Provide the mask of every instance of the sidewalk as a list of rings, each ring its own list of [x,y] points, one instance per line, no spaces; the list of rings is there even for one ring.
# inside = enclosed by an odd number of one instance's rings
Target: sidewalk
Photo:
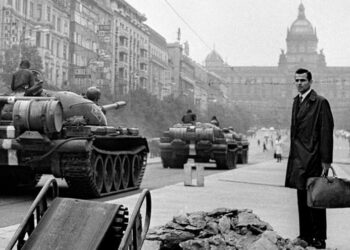
[[[284,183],[286,165],[286,161],[277,164],[274,159],[271,161],[249,166],[240,165],[241,167],[235,170],[229,171],[205,177],[205,187],[187,187],[180,183],[152,191],[152,212],[151,227],[162,225],[171,220],[173,216],[184,212],[203,211],[210,211],[218,207],[237,208],[241,209],[245,208],[249,208],[263,220],[271,224],[275,231],[283,237],[293,239],[299,234],[298,229],[298,218],[296,196],[296,190],[285,188]],[[350,243],[348,232],[350,232],[350,208],[344,209],[330,209],[327,211],[328,219],[328,235],[327,246],[331,248],[336,248],[339,250],[348,250]],[[126,197],[117,201],[110,201],[113,203],[118,203],[126,205],[131,210],[138,198],[137,195],[132,197]],[[344,178],[350,178],[343,170],[334,164],[338,176]]]
[[[266,162],[253,165],[238,165],[238,169],[227,171],[217,174],[205,177],[205,187],[194,187],[184,186],[183,182],[151,191],[152,199],[152,212],[151,227],[162,225],[171,220],[173,216],[180,213],[198,211],[210,211],[216,208],[222,207],[243,209],[244,208],[249,208],[263,220],[271,224],[275,231],[284,238],[289,238],[294,239],[298,234],[298,221],[296,195],[296,191],[292,189],[284,188],[284,184],[286,161],[277,164],[274,159]],[[350,209],[330,209],[327,211],[328,219],[328,235],[327,246],[331,248],[336,248],[339,250],[348,250],[350,243],[349,235],[350,229]],[[4,248],[18,226],[15,225],[7,228],[0,228],[0,249]],[[138,198],[138,194],[108,202],[113,203],[122,204],[130,209],[130,215]],[[334,166],[339,177],[350,179],[343,170],[334,164]]]

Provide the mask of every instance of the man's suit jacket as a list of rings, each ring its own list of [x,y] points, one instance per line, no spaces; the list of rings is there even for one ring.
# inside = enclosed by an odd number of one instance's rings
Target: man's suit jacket
[[[291,134],[291,142],[286,174],[285,186],[293,188],[302,189],[306,189],[306,182],[308,177],[320,176],[322,172],[322,162],[327,163],[332,163],[333,153],[333,131],[334,125],[333,118],[329,103],[324,97],[320,96],[313,90],[312,90],[298,108],[299,102],[298,96],[294,98],[292,111]]]

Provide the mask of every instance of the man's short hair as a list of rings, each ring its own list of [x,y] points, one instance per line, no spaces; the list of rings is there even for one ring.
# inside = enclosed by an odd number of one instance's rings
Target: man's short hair
[[[309,81],[313,80],[312,79],[312,74],[309,70],[302,68],[300,68],[296,70],[295,74],[302,74],[306,73],[307,75],[308,82]]]
[[[188,108],[187,113],[192,113],[192,111],[193,110],[189,109]]]
[[[29,69],[30,67],[30,62],[27,60],[22,60],[20,63],[20,68],[22,68]]]

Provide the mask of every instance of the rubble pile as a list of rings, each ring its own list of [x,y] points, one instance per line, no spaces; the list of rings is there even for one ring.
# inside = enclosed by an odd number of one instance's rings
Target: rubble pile
[[[278,235],[268,223],[260,220],[258,216],[248,209],[241,210],[235,209],[219,208],[209,212],[196,212],[175,216],[174,215],[173,220],[162,226],[150,229],[146,238],[143,249],[162,250],[175,250],[179,249],[186,250],[227,250],[279,250],[277,249],[299,250],[306,249],[306,243],[303,241],[292,241],[288,239],[284,239]]]

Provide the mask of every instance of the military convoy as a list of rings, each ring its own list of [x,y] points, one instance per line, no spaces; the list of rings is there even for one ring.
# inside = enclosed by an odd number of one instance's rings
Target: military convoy
[[[25,96],[21,95],[9,96],[0,96],[0,190],[21,186],[35,186],[39,180],[42,174],[51,174],[65,179],[74,195],[81,197],[97,197],[139,188],[145,171],[147,156],[149,149],[146,139],[139,134],[138,128],[129,128],[108,126],[104,112],[124,106],[126,102],[117,102],[112,104],[101,106],[92,101],[72,92],[66,91],[53,91],[43,90],[40,96]]]

